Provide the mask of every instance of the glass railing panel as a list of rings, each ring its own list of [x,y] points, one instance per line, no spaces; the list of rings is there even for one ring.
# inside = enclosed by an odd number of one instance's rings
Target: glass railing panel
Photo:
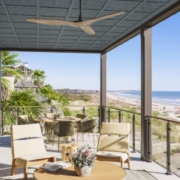
[[[171,127],[170,136],[170,148],[171,150],[170,152],[171,156],[170,154],[171,166],[171,171],[174,173],[179,177],[180,177],[180,124],[170,123],[170,129]]]
[[[166,168],[166,163],[167,159],[166,158],[166,151],[167,153],[166,142],[167,137],[166,134],[166,126],[167,122],[165,121],[154,118],[152,118],[152,123],[151,127],[152,127],[151,131],[152,145],[152,160],[153,160],[160,165]]]
[[[136,114],[135,117],[135,147],[136,151],[139,151],[140,153],[141,149],[141,144],[140,146],[141,140],[141,115]]]

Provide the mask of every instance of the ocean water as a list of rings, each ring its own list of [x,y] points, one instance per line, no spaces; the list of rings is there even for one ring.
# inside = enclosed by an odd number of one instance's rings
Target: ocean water
[[[152,91],[152,101],[155,102],[163,103],[167,104],[180,105],[180,91]],[[112,94],[118,96],[140,100],[141,92],[139,91],[121,91],[119,92],[109,92]]]

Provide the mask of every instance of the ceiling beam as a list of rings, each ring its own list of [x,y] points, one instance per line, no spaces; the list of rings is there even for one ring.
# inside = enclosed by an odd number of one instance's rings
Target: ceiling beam
[[[36,0],[36,10],[37,14],[36,17],[39,18],[39,7],[40,9],[39,4],[39,0]],[[35,25],[37,26],[37,48],[39,48],[39,24]]]
[[[169,17],[180,11],[180,1],[177,2],[169,7],[169,8],[166,9],[159,14],[155,16],[148,21],[147,22],[145,18],[144,21],[145,19],[145,23],[144,23],[140,26],[139,26],[135,29],[131,31],[127,34],[125,35],[121,38],[119,39],[118,37],[117,39],[113,44],[112,41],[107,45],[106,46],[102,51],[103,52],[107,52],[113,49],[127,41],[132,38],[139,34],[141,30],[141,28],[146,27],[151,27],[155,25]],[[171,3],[170,1],[169,3]]]
[[[68,10],[68,14],[67,12],[65,19],[66,21],[68,19],[70,14],[75,2],[75,0],[71,0],[71,2],[70,6]],[[60,31],[59,35],[56,42],[54,50],[55,49],[56,49],[58,44],[63,32],[64,28],[64,27],[63,25]]]
[[[106,2],[101,9],[96,15],[95,17],[98,17],[103,11],[112,0],[107,0]],[[79,41],[80,41],[84,34],[86,34],[84,31],[75,43],[71,49],[73,49]]]
[[[10,16],[5,3],[4,0],[1,0],[2,5],[5,11],[7,17],[9,21],[10,25],[12,29],[16,39],[18,43],[20,48],[21,48],[21,45],[16,32],[13,24]]]
[[[27,52],[51,52],[56,53],[54,52],[60,53],[58,52],[67,53],[88,53],[93,54],[91,53],[96,54],[100,54],[101,52],[102,51],[91,50],[93,51],[81,50],[73,50],[57,49],[45,49],[41,48],[43,49],[39,48],[41,49],[26,48],[7,48],[3,47],[1,48],[0,46],[0,51],[12,51]]]
[[[91,49],[93,46],[103,38],[105,37],[103,36],[106,36],[109,32],[115,28],[116,28],[116,26],[123,22],[125,19],[133,13],[135,13],[133,12],[137,10],[135,9],[137,9],[143,4],[147,1],[145,0],[141,2],[129,13],[128,13],[118,22],[111,28],[102,36],[91,45],[87,50]]]

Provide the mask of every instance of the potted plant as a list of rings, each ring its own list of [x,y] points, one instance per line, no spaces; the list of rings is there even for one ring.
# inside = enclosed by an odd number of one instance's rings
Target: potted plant
[[[74,165],[74,169],[77,175],[80,176],[88,176],[90,174],[92,166],[94,165],[95,160],[96,156],[95,158],[95,152],[94,154],[91,150],[91,146],[90,148],[89,145],[84,145],[77,149],[77,150],[72,156],[71,160],[70,160]]]

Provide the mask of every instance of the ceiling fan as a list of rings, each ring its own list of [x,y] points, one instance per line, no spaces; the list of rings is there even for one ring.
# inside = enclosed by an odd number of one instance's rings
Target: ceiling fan
[[[114,17],[120,15],[124,14],[126,12],[119,12],[104,16],[83,21],[82,19],[81,12],[81,0],[79,1],[80,5],[79,14],[79,19],[77,21],[69,22],[71,21],[57,20],[43,19],[33,18],[35,19],[27,18],[27,21],[39,24],[47,25],[58,26],[65,25],[74,27],[82,29],[82,30],[88,34],[95,34],[94,30],[89,26],[96,22],[102,20]]]

